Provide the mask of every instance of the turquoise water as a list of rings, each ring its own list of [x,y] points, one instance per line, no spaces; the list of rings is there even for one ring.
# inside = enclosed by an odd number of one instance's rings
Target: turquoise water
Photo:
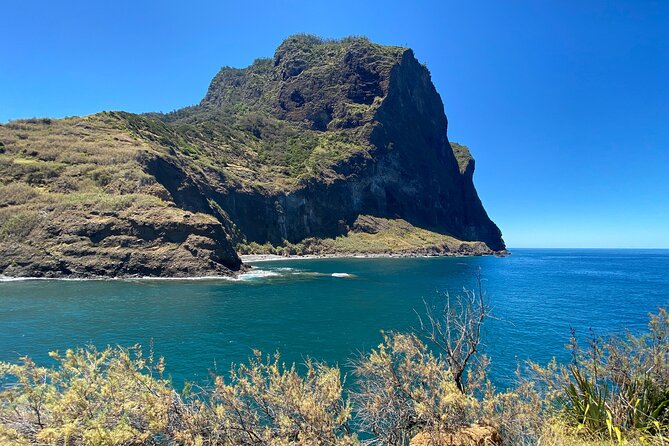
[[[297,260],[257,263],[257,270],[239,280],[189,280],[0,281],[0,361],[15,361],[23,354],[47,362],[47,352],[94,342],[97,346],[139,343],[147,347],[152,341],[156,353],[165,357],[168,369],[178,386],[185,380],[206,380],[210,370],[227,371],[231,362],[244,361],[255,347],[267,352],[280,351],[287,361],[302,361],[306,355],[343,366],[354,353],[374,347],[380,342],[380,330],[407,330],[418,325],[415,310],[421,310],[423,299],[433,299],[438,292],[456,293],[474,284],[474,272],[480,267],[495,319],[489,320],[484,333],[485,349],[493,359],[492,376],[500,385],[510,384],[517,362],[530,358],[544,363],[554,356],[567,359],[564,347],[572,327],[585,336],[590,328],[600,335],[629,329],[637,332],[646,326],[647,314],[669,304],[669,250],[519,250],[508,257],[389,259],[351,259]],[[345,273],[350,276],[336,277],[331,274]]]

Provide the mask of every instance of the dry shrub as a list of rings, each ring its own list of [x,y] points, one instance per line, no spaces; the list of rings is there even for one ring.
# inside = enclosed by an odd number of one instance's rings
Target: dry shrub
[[[478,401],[460,391],[443,357],[433,355],[426,346],[413,334],[384,334],[384,342],[369,354],[358,359],[355,363],[355,372],[358,388],[352,395],[361,429],[374,437],[368,444],[405,445],[418,433],[426,433],[434,437],[453,432],[476,421],[478,410]]]
[[[473,431],[483,432],[497,444],[500,435],[507,446],[653,446],[667,444],[666,404],[656,396],[667,393],[669,325],[669,315],[663,311],[651,316],[648,334],[596,341],[585,351],[574,346],[574,363],[571,368],[553,362],[546,367],[533,366],[531,373],[519,374],[519,385],[500,393],[485,379],[486,357],[479,358],[479,367],[470,371],[464,393],[459,387],[445,354],[435,355],[415,334],[384,334],[382,345],[353,361],[355,381],[348,399],[343,396],[343,382],[339,369],[308,360],[303,369],[281,363],[278,355],[264,357],[257,351],[247,364],[234,367],[227,378],[216,376],[209,388],[188,388],[180,395],[163,376],[163,361],[143,356],[138,347],[97,350],[93,347],[67,351],[65,355],[51,354],[57,365],[53,368],[40,367],[25,357],[20,364],[0,363],[0,445],[206,445],[335,446],[372,445],[405,446],[418,441],[436,446],[451,446],[474,440]],[[607,413],[604,431],[597,427],[591,411],[600,403]],[[574,382],[573,367],[590,383],[586,387]],[[576,403],[583,397],[589,401],[583,415]],[[606,396],[601,402],[592,398],[591,391]],[[649,408],[659,409],[651,418],[645,411]],[[360,441],[353,428],[361,433]]]
[[[307,360],[305,375],[299,374],[294,364],[290,368],[281,363],[278,356],[264,358],[258,351],[248,363],[232,370],[228,382],[221,377],[216,378],[214,388],[206,403],[197,402],[193,425],[188,442],[203,441],[207,444],[256,445],[352,445],[357,443],[356,437],[349,432],[350,407],[342,395],[342,382],[339,370]]]
[[[12,183],[2,186],[0,184],[0,207],[25,204],[37,196],[38,192],[29,185],[21,183]]]
[[[5,445],[170,445],[174,444],[197,445],[352,445],[357,443],[356,437],[349,433],[347,425],[351,411],[342,397],[342,383],[338,369],[307,362],[305,376],[300,375],[294,366],[287,368],[280,363],[278,356],[263,361],[259,352],[248,364],[233,370],[228,381],[217,376],[214,388],[179,395],[163,376],[163,361],[143,356],[139,347],[98,350],[93,347],[68,351],[64,356],[51,353],[58,366],[52,369],[38,366],[26,357],[21,364],[0,364],[0,444]]]
[[[143,357],[139,348],[96,350],[94,346],[84,349],[68,350],[64,356],[51,353],[58,366],[53,369],[38,366],[27,357],[18,365],[0,364],[0,375],[4,381],[0,397],[0,444],[96,445],[161,444],[160,439],[171,436],[174,430],[173,419],[181,413],[183,403],[168,381],[162,378],[163,362]]]
[[[548,421],[544,394],[537,389],[536,383],[520,378],[519,383],[516,387],[502,392],[497,392],[488,382],[481,405],[481,417],[486,423],[495,427],[504,440],[504,445],[523,446],[534,446],[542,436]]]

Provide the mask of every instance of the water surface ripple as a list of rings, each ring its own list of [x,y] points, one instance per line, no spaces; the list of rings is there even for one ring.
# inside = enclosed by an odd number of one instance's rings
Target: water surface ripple
[[[583,335],[591,328],[601,334],[644,329],[648,313],[669,304],[669,250],[525,250],[517,249],[510,257],[294,260],[258,263],[255,271],[239,280],[194,280],[0,281],[0,361],[15,361],[23,354],[47,362],[47,352],[90,343],[101,345],[153,344],[156,353],[166,358],[167,368],[178,386],[185,380],[205,380],[210,370],[227,371],[231,362],[244,361],[255,347],[266,352],[280,351],[287,361],[302,361],[307,355],[343,366],[354,353],[373,347],[380,343],[380,330],[406,330],[417,326],[416,310],[440,292],[458,293],[464,286],[472,287],[474,272],[481,267],[495,319],[489,321],[485,331],[485,350],[493,358],[492,375],[499,384],[510,384],[517,362],[530,358],[544,363],[554,356],[566,360],[565,346],[572,326]]]

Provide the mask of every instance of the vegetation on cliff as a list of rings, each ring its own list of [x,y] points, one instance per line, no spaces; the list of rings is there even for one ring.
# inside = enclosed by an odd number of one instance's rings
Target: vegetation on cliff
[[[0,157],[0,274],[24,276],[197,275],[217,273],[222,274],[239,267],[239,260],[227,240],[226,230],[216,218],[205,213],[194,213],[176,206],[169,192],[144,167],[148,160],[161,155],[164,151],[146,141],[133,137],[125,129],[126,122],[116,114],[100,114],[84,118],[14,121],[0,127],[0,140],[4,141],[4,148]]]
[[[214,78],[204,99],[199,104],[166,114],[152,113],[141,115],[122,112],[104,112],[81,118],[18,120],[0,126],[0,274],[50,276],[227,274],[241,267],[233,246],[318,246],[319,251],[337,253],[352,249],[379,252],[483,253],[505,249],[500,231],[488,217],[473,186],[473,161],[467,149],[448,142],[446,116],[427,69],[417,61],[410,49],[377,45],[364,38],[354,37],[334,41],[298,34],[283,41],[271,59],[259,59],[246,69],[223,68]],[[384,220],[396,228],[416,227],[411,237],[389,239],[372,232],[365,236],[356,223],[362,215]],[[467,242],[479,242],[488,248],[471,250]]]
[[[237,252],[242,255],[281,255],[285,256],[294,255],[385,255],[406,256],[423,255],[427,256],[450,255],[480,255],[493,254],[492,250],[483,242],[464,242],[447,235],[441,234],[416,227],[401,219],[387,219],[364,215],[360,215],[347,233],[332,239],[307,238],[297,243],[284,242],[282,246],[274,246],[268,243],[262,245],[254,242],[247,244],[243,243],[237,244]]]

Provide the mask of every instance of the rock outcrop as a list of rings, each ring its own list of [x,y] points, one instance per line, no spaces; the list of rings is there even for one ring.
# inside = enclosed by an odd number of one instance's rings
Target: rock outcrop
[[[375,45],[363,39],[347,39],[335,42],[324,41],[311,36],[296,36],[286,40],[277,50],[273,59],[262,59],[245,69],[223,68],[214,79],[200,105],[163,117],[173,125],[200,125],[213,119],[236,123],[252,135],[246,146],[257,146],[250,159],[261,157],[273,160],[272,167],[285,167],[289,174],[275,172],[267,181],[260,174],[254,187],[242,179],[224,196],[222,205],[248,241],[279,245],[285,240],[296,242],[308,237],[334,237],[345,234],[359,215],[373,215],[386,218],[401,218],[416,226],[468,241],[482,241],[495,251],[505,250],[501,233],[485,212],[472,181],[475,162],[467,150],[465,168],[461,169],[447,136],[447,121],[441,99],[431,81],[429,71],[417,61],[410,49]],[[224,169],[232,178],[239,172],[235,167],[246,165],[255,172],[261,170],[251,162],[238,159]],[[255,222],[259,215],[264,223],[260,225]]]
[[[467,148],[449,142],[443,105],[428,72],[409,49],[376,45],[361,37],[330,41],[300,34],[287,39],[270,59],[259,59],[246,69],[224,68],[214,78],[204,99],[197,105],[164,115],[106,112],[78,119],[13,121],[0,128],[0,274],[52,276],[205,275],[233,274],[242,267],[234,248],[251,244],[266,246],[296,245],[308,240],[327,240],[364,233],[364,246],[374,246],[376,233],[359,224],[361,217],[399,222],[392,227],[430,243],[414,247],[416,253],[485,254],[505,250],[500,231],[485,212],[473,184],[474,162]],[[415,231],[437,234],[436,238]],[[403,245],[404,254],[413,248]]]
[[[177,206],[169,191],[154,177],[146,173],[146,165],[165,156],[163,149],[157,150],[144,141],[131,138],[122,125],[123,121],[116,116],[98,115],[92,117],[51,120],[16,121],[0,127],[0,138],[7,148],[0,158],[0,178],[5,184],[0,186],[0,275],[18,277],[117,277],[160,276],[183,277],[221,275],[229,275],[243,268],[230,240],[229,229],[214,216],[203,212],[192,212]]]

